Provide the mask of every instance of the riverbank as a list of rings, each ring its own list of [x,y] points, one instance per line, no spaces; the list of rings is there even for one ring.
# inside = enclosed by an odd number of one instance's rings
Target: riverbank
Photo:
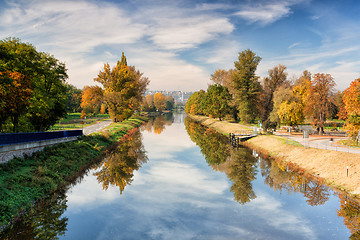
[[[77,141],[58,144],[50,147],[46,147],[43,151],[36,152],[31,157],[27,156],[23,158],[16,158],[4,164],[0,164],[0,228],[6,226],[16,217],[33,206],[35,202],[45,198],[49,196],[53,193],[76,180],[88,167],[95,163],[99,162],[107,151],[132,129],[139,127],[147,118],[137,116],[120,123],[114,123],[105,129],[100,133],[82,137]]]
[[[288,141],[283,137],[271,135],[261,135],[244,142],[245,145],[260,151],[275,159],[281,160],[289,164],[294,165],[302,169],[308,173],[322,180],[328,185],[337,189],[348,193],[354,197],[360,198],[360,154],[358,154],[311,148],[305,148],[297,142],[292,141]],[[206,117],[189,115],[193,120],[197,121],[206,126],[210,127],[219,132],[224,134],[235,133],[238,131],[245,130],[246,126],[234,123],[213,119]]]

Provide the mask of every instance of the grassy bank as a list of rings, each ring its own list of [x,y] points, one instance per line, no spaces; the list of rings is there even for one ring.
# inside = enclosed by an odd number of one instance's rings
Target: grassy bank
[[[323,180],[328,185],[334,187],[339,190],[345,191],[355,197],[360,197],[360,155],[350,153],[319,149],[309,148],[305,148],[298,144],[292,144],[286,141],[286,139],[278,136],[270,135],[262,135],[251,139],[244,143],[246,145],[252,148],[254,148],[271,157],[292,165],[300,169]],[[235,133],[245,127],[237,124],[236,124],[209,118],[189,115],[190,117],[204,125],[212,128],[223,134]],[[347,174],[347,167],[349,167],[349,171]]]
[[[117,123],[110,126],[101,134],[96,134],[89,136],[84,136],[77,141],[58,144],[35,153],[30,157],[20,158],[16,158],[5,164],[0,164],[0,227],[8,224],[17,216],[31,207],[38,200],[45,198],[59,189],[71,183],[87,169],[92,164],[99,161],[107,148],[113,145],[125,135],[129,130],[140,126],[142,122],[146,120],[144,117],[134,117],[121,123]]]

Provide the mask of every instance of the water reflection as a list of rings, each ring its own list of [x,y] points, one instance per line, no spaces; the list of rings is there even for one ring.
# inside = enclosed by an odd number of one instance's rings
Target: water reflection
[[[358,202],[354,201],[353,199],[349,198],[345,195],[339,195],[341,206],[340,204],[340,208],[337,212],[338,216],[345,218],[344,219],[344,223],[350,231],[351,235],[349,239],[353,240],[360,239],[360,208]]]
[[[141,140],[141,135],[137,128],[129,132],[121,141],[117,146],[115,150],[110,153],[110,155],[105,158],[101,165],[97,167],[94,174],[97,178],[98,182],[102,184],[104,190],[108,189],[109,185],[113,185],[118,187],[121,195],[127,185],[131,184],[134,175],[134,171],[138,170],[142,165],[148,161],[145,150]]]
[[[63,215],[67,208],[67,197],[65,194],[65,188],[63,190],[54,194],[52,198],[46,199],[37,205],[13,224],[12,226],[5,230],[0,235],[0,239],[59,239],[59,237],[64,236],[67,230],[68,218]],[[108,154],[100,164],[90,171],[96,176],[97,180],[102,186],[104,190],[108,189],[110,185],[117,186],[121,195],[127,185],[131,184],[134,175],[134,171],[138,170],[148,160],[142,142],[141,134],[138,129],[134,129],[124,136],[115,149]],[[82,183],[83,175],[73,184]]]
[[[57,239],[61,236],[65,235],[67,228],[67,223],[69,218],[62,216],[67,208],[65,195],[65,191],[61,191],[50,198],[45,200],[38,204],[26,214],[18,221],[9,228],[0,234],[0,239],[17,239],[21,240],[34,239]]]
[[[360,213],[358,204],[345,196],[335,197],[331,189],[308,177],[292,172],[293,168],[276,161],[272,161],[247,148],[233,149],[228,143],[228,138],[187,119],[184,132],[183,115],[176,115],[172,118],[161,117],[155,126],[162,126],[161,134],[151,126],[150,131],[146,131],[144,125],[142,134],[136,131],[122,142],[113,153],[104,160],[104,164],[90,170],[83,180],[66,193],[68,202],[66,202],[64,195],[49,205],[34,211],[34,216],[27,216],[13,228],[14,232],[8,231],[2,237],[6,239],[147,239],[308,239],[345,239],[351,235],[350,239],[357,239],[359,232]],[[168,125],[174,120],[173,126]],[[145,155],[144,145],[147,151]],[[151,161],[147,161],[147,155]]]
[[[186,129],[192,141],[198,145],[207,162],[214,170],[224,172],[232,182],[231,191],[234,195],[235,200],[242,204],[248,203],[257,197],[253,189],[252,182],[256,179],[257,165],[258,165],[265,184],[277,191],[283,191],[287,193],[291,193],[295,192],[302,193],[305,198],[308,205],[313,206],[317,206],[325,204],[328,200],[333,190],[319,182],[318,180],[309,178],[296,172],[295,166],[288,165],[262,157],[257,153],[247,148],[236,149],[231,147],[226,137],[187,118],[185,120]],[[338,193],[340,200],[340,207],[337,211],[337,215],[344,218],[344,223],[352,233],[349,239],[360,239],[360,208],[358,202],[339,193]]]
[[[303,194],[307,198],[306,202],[311,206],[315,206],[324,204],[329,198],[332,190],[318,181],[314,179],[307,178],[293,171],[289,170],[284,164],[264,158],[260,158],[260,166],[262,175],[266,184],[275,190],[284,191],[288,193],[295,192],[299,192]]]
[[[172,112],[166,114],[157,116],[157,117],[150,118],[149,121],[144,124],[141,129],[144,129],[148,131],[149,132],[154,132],[154,133],[159,135],[160,134],[165,130],[166,126],[170,126],[174,121],[174,116]]]

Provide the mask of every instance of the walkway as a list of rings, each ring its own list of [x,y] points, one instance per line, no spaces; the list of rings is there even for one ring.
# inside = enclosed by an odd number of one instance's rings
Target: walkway
[[[97,123],[90,126],[86,127],[83,129],[83,133],[84,135],[88,135],[92,133],[101,131],[101,130],[110,125],[112,121],[110,120],[105,120],[103,121],[97,122]]]
[[[304,146],[306,148],[314,148],[337,151],[353,153],[360,154],[360,148],[351,147],[345,146],[341,144],[338,143],[339,141],[349,139],[346,137],[322,136],[317,135],[315,136],[310,135],[308,139],[304,139],[302,135],[289,135],[284,133],[280,133],[276,132],[275,135],[281,136],[288,139],[288,140],[292,140],[297,142]]]

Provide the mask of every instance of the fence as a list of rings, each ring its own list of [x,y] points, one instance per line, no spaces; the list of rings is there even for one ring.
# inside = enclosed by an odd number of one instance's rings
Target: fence
[[[6,145],[24,143],[40,141],[56,139],[62,138],[73,137],[81,136],[82,134],[82,130],[70,130],[66,131],[44,132],[19,133],[10,133],[0,134],[0,146],[2,145]]]

